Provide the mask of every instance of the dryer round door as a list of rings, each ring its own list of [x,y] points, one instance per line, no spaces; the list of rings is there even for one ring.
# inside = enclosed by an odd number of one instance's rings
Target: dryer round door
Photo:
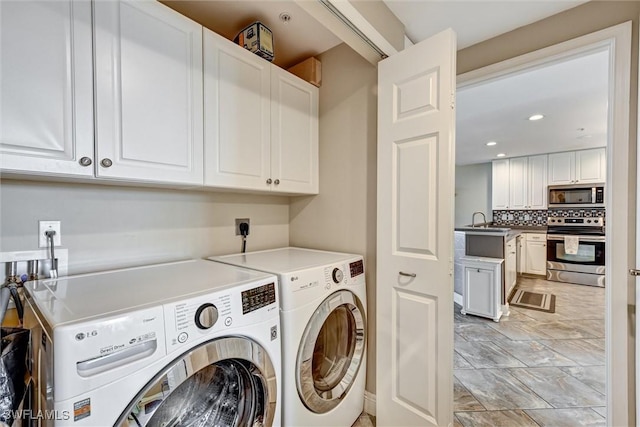
[[[191,350],[177,359],[147,384],[122,414],[116,426],[234,426],[270,426],[273,421],[276,405],[276,379],[274,367],[265,349],[250,339],[235,337],[227,337],[207,342]]]
[[[296,379],[298,394],[307,408],[316,413],[325,413],[337,406],[344,398],[355,380],[364,356],[366,323],[365,311],[359,298],[351,292],[342,290],[332,294],[323,301],[315,311],[304,331],[297,357],[296,368]]]

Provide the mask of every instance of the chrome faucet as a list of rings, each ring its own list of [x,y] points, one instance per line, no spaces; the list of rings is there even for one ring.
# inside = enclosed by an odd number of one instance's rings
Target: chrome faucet
[[[483,224],[486,226],[487,221],[484,213],[480,211],[477,211],[472,214],[472,227],[474,227],[476,226],[475,222],[475,218],[476,214],[478,214],[482,215],[483,219]]]

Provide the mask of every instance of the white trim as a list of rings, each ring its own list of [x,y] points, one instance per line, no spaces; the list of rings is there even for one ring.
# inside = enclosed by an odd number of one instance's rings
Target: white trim
[[[372,416],[376,416],[376,395],[367,391],[365,391],[364,396],[364,412]]]
[[[458,292],[454,292],[454,302],[462,306],[463,304],[463,297],[462,295],[457,293]]]
[[[338,10],[382,51],[388,56],[391,56],[399,52],[359,11],[347,0],[329,0],[332,5]]]
[[[599,50],[608,50],[610,54],[609,117],[607,154],[607,189],[605,202],[609,224],[606,237],[606,319],[607,425],[634,425],[632,406],[636,406],[629,391],[633,388],[634,377],[630,371],[635,363],[629,344],[632,334],[629,324],[628,306],[633,304],[628,294],[634,282],[626,271],[633,262],[634,242],[629,231],[635,229],[636,207],[629,202],[636,190],[630,180],[637,159],[630,157],[629,134],[629,119],[632,21],[624,23],[466,73],[458,76],[458,88],[461,89],[572,57]]]

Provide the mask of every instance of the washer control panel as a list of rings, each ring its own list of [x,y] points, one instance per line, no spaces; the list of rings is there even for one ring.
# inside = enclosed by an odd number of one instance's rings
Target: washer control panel
[[[165,325],[167,353],[172,352],[192,342],[222,331],[258,322],[278,315],[276,280],[274,276],[272,280],[264,280],[238,286],[232,289],[227,289],[217,292],[198,296],[164,305],[164,321]]]
[[[332,286],[353,285],[360,279],[359,276],[364,276],[364,264],[362,258],[354,261],[338,265],[333,265],[326,267],[324,271],[325,281],[325,287],[328,291]]]

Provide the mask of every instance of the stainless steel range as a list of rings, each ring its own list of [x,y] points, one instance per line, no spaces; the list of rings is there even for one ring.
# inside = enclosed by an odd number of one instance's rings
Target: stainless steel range
[[[549,216],[547,223],[548,227],[547,238],[547,280],[595,286],[605,287],[605,226],[603,217],[557,217]]]

